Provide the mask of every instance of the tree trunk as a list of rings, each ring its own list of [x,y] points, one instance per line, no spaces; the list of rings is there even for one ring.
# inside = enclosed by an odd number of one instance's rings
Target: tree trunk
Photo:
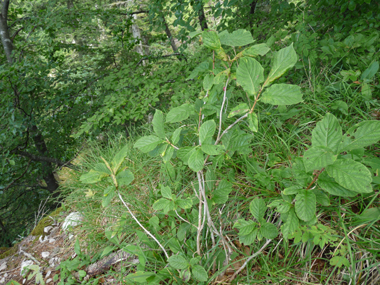
[[[174,53],[177,53],[178,49],[176,45],[173,37],[170,30],[168,25],[167,23],[164,15],[162,15],[163,22],[165,26],[165,32],[167,36],[170,41],[172,49]]]
[[[250,5],[250,6],[249,20],[250,28],[253,29],[253,19],[257,3],[260,0],[253,0]]]
[[[207,20],[205,14],[203,5],[202,0],[199,0],[199,3],[200,7],[198,11],[198,15],[199,21],[202,31],[205,31],[203,30],[208,29]]]
[[[0,3],[2,4],[1,8],[0,19],[0,32],[2,44],[7,58],[8,63],[12,64],[13,62],[12,53],[13,49],[13,45],[9,34],[9,30],[7,22],[9,4],[9,0],[5,0],[1,2]]]

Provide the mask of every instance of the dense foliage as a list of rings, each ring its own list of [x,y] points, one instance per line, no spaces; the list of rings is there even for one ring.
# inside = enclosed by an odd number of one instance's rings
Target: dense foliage
[[[36,212],[42,206],[52,209],[65,198],[77,208],[69,190],[62,194],[57,173],[62,168],[82,169],[71,161],[94,140],[107,146],[107,136],[122,135],[134,142],[135,148],[155,159],[152,167],[160,174],[151,178],[161,185],[149,193],[151,217],[135,215],[124,200],[142,167],[124,164],[132,149],[131,143],[113,152],[108,157],[98,156],[86,168],[77,185],[103,183],[100,196],[90,191],[80,199],[93,199],[106,209],[112,202],[120,199],[136,225],[134,232],[145,245],[156,250],[149,253],[114,236],[126,227],[120,221],[104,232],[109,242],[102,256],[117,248],[123,248],[139,257],[140,265],[127,276],[129,282],[209,282],[222,276],[231,263],[248,247],[243,266],[239,266],[229,280],[235,279],[248,263],[273,242],[285,243],[279,254],[290,257],[287,245],[305,244],[308,259],[313,256],[313,248],[334,248],[334,253],[326,257],[334,270],[321,278],[330,280],[336,268],[348,268],[353,273],[348,277],[359,282],[362,274],[349,267],[356,263],[350,243],[341,241],[351,230],[344,225],[367,229],[355,251],[370,247],[374,264],[379,261],[379,250],[373,249],[372,242],[380,242],[379,229],[376,223],[380,219],[378,198],[380,161],[378,143],[380,136],[379,110],[380,4],[370,0],[329,0],[289,1],[285,0],[169,1],[91,1],[59,0],[18,1],[2,0],[1,4],[0,29],[3,51],[0,56],[0,225],[2,245],[10,246],[17,241],[17,236],[29,234]],[[69,260],[61,269],[63,283],[71,273]]]

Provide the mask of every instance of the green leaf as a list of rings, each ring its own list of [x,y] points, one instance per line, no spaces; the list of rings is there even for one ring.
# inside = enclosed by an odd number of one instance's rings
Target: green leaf
[[[340,111],[342,114],[347,115],[348,115],[348,107],[347,103],[341,100],[336,100],[338,101],[334,101],[331,107],[331,109]]]
[[[325,115],[322,121],[318,122],[316,126],[312,132],[312,146],[323,146],[328,148],[332,150],[334,154],[338,154],[338,150],[342,139],[342,130],[336,117],[329,113]]]
[[[202,34],[202,39],[204,46],[213,50],[216,50],[221,48],[221,44],[217,33],[213,31],[204,31]]]
[[[96,165],[95,163],[94,170],[102,174],[109,175],[111,175],[111,172],[105,164],[106,163],[97,163]]]
[[[155,136],[151,135],[149,136],[145,136],[136,141],[135,145],[134,143],[134,148],[137,148],[144,153],[150,152],[156,148],[158,144],[160,144],[163,140]]]
[[[203,88],[207,91],[209,91],[212,87],[214,83],[214,76],[212,74],[208,74],[204,77],[203,84]]]
[[[251,113],[249,114],[248,115],[248,124],[251,131],[256,132],[258,131],[258,119],[256,114],[255,113]]]
[[[199,31],[194,31],[189,33],[189,37],[192,38],[193,38],[201,34],[202,34],[203,31],[201,30],[197,30]]]
[[[173,157],[175,150],[172,146],[168,146],[168,147],[165,152],[164,152],[162,156],[164,163],[166,163]]]
[[[201,63],[191,72],[190,76],[185,80],[193,79],[198,76],[198,74],[205,71],[209,69],[209,63],[210,62],[206,61]]]
[[[191,198],[188,198],[184,199],[178,199],[175,201],[175,205],[176,205],[181,208],[184,209],[190,209],[192,207],[193,203],[193,202]]]
[[[108,255],[110,253],[117,248],[114,246],[108,246],[105,248],[104,249],[100,257],[101,258]],[[86,276],[86,273],[85,274]]]
[[[177,157],[181,159],[185,164],[188,164],[188,161],[190,157],[197,149],[196,147],[182,147],[184,148],[180,148],[177,152]]]
[[[192,273],[193,277],[199,281],[204,282],[206,282],[208,279],[208,275],[205,269],[200,265],[196,265],[191,268]]]
[[[274,84],[266,89],[263,93],[261,99],[262,102],[273,105],[291,105],[296,104],[303,101],[301,92],[300,87],[296,85],[286,84]]]
[[[249,110],[249,108],[247,104],[245,103],[240,103],[239,105],[234,107],[229,114],[228,117],[229,118],[233,117],[237,115],[241,115],[247,113]]]
[[[373,191],[371,185],[372,179],[370,171],[362,164],[353,160],[349,159],[337,159],[335,163],[326,167],[327,172],[329,176],[333,177],[338,184],[349,190],[360,193],[370,193]]]
[[[371,80],[375,75],[379,69],[379,63],[376,61],[375,61],[362,73],[361,78],[362,80],[365,79]]]
[[[119,186],[123,186],[122,185],[126,186],[130,184],[134,179],[134,177],[133,173],[129,170],[125,170],[120,172],[116,175],[116,179],[117,181]]]
[[[110,186],[105,189],[104,190],[103,196],[102,199],[102,205],[103,207],[107,207],[110,203],[115,195],[115,186]]]
[[[111,162],[112,169],[114,173],[118,173],[117,172],[122,163],[126,157],[130,149],[129,145],[128,144],[124,146],[120,151],[116,153]]]
[[[281,231],[285,239],[287,239],[289,235],[293,234],[298,228],[299,226],[299,220],[294,211],[294,209],[291,209],[288,213],[286,221],[281,227]]]
[[[164,116],[162,112],[162,111],[156,109],[156,111],[152,121],[152,123],[154,131],[159,138],[164,139],[165,139],[166,135],[165,137],[164,122]]]
[[[214,120],[210,120],[205,122],[201,125],[199,132],[199,135],[201,144],[203,144],[205,141],[210,139],[214,135],[216,128],[216,124]]]
[[[217,204],[223,204],[227,202],[229,193],[233,190],[232,188],[232,184],[225,179],[224,179],[220,181],[216,189],[213,193],[213,196],[212,201]]]
[[[303,161],[307,172],[314,170],[319,170],[329,165],[333,164],[337,157],[329,148],[322,146],[314,146],[305,152],[305,153],[303,157]]]
[[[299,193],[303,188],[302,186],[294,185],[289,187],[288,187],[283,190],[283,194],[286,195],[294,195]]]
[[[315,217],[316,213],[316,197],[314,193],[311,191],[305,190],[301,193],[296,196],[295,209],[296,212],[298,217],[304,221],[308,221]]]
[[[244,236],[252,233],[255,228],[257,228],[257,226],[258,224],[252,220],[247,221],[243,219],[240,219],[234,224],[233,228],[238,228],[239,230],[239,237],[240,235]]]
[[[76,239],[76,241],[74,245],[74,251],[77,255],[81,255],[81,251],[80,246],[79,239]]]
[[[246,30],[240,29],[230,33],[228,31],[224,31],[220,33],[219,34],[219,38],[222,45],[226,45],[234,47],[238,47],[243,46],[250,44],[254,42],[253,38],[250,32]]]
[[[273,239],[277,237],[278,236],[278,232],[277,228],[274,224],[268,223],[263,223],[260,228],[260,231],[263,237],[264,237],[267,239]]]
[[[350,268],[350,262],[343,256],[336,256],[330,259],[330,265],[339,267],[339,268],[343,265],[344,265],[348,268]]]
[[[172,108],[169,112],[166,117],[166,122],[169,123],[173,123],[182,121],[187,119],[189,116],[191,112],[191,106],[188,104],[184,104],[178,107]]]
[[[203,153],[201,149],[197,149],[196,151],[191,154],[188,161],[188,165],[193,171],[197,172],[203,169],[204,161]]]
[[[289,69],[295,65],[297,61],[297,56],[292,43],[290,46],[282,49],[277,52],[274,57],[271,70],[266,81],[268,83],[269,83],[280,77],[282,75]]]
[[[82,175],[81,174],[80,181],[83,183],[91,184],[94,183],[101,181],[102,178],[109,176],[108,174],[98,172],[91,169],[89,172]]]
[[[266,43],[261,43],[263,44],[258,44],[250,47],[247,49],[243,51],[243,56],[256,57],[257,55],[261,55],[262,56],[266,54],[270,49],[267,45]]]
[[[147,279],[153,275],[155,274],[151,272],[139,271],[134,272],[136,273],[128,274],[125,281],[126,283],[124,284],[131,284],[136,282],[137,283],[144,284],[148,284]]]
[[[179,255],[174,255],[169,257],[168,261],[171,267],[172,266],[174,268],[179,270],[188,268],[190,264],[189,263],[183,256]]]
[[[171,200],[172,200],[172,192],[170,188],[171,187],[165,186],[161,186],[161,193],[163,197],[168,199]]]
[[[380,121],[364,121],[354,126],[358,128],[349,138],[348,142],[346,142],[341,151],[347,151],[359,148],[367,147],[376,143],[380,140]]]
[[[336,196],[347,197],[353,197],[357,195],[357,193],[349,190],[343,187],[336,182],[332,177],[328,176],[326,172],[323,172],[319,177],[317,183],[323,190],[331,194]]]
[[[364,82],[361,86],[362,86],[361,91],[362,96],[365,101],[368,101],[372,99],[372,93],[371,88],[369,84]]]
[[[260,63],[255,60],[256,59],[244,57],[240,59],[240,63],[237,69],[236,73],[237,83],[243,87],[244,91],[251,95],[256,95],[260,89],[260,85],[264,80],[264,70]]]
[[[180,128],[182,127],[178,128],[173,132],[172,136],[171,140],[172,138],[172,143],[175,145],[179,142],[180,138],[180,136],[182,128]]]
[[[250,211],[255,218],[259,221],[263,218],[267,209],[267,207],[264,200],[261,198],[257,198],[253,200],[252,201],[250,204],[250,208],[249,206]]]
[[[221,154],[225,151],[225,147],[222,145],[212,145],[202,144],[201,149],[203,152],[209,155],[219,155]]]
[[[153,209],[157,211],[159,210],[163,210],[164,213],[168,213],[169,211],[174,209],[174,202],[166,199],[164,198],[162,198],[153,203]]]
[[[259,228],[255,228],[250,234],[246,235],[239,235],[239,242],[245,245],[250,245],[255,242],[255,240],[257,237],[259,232]]]

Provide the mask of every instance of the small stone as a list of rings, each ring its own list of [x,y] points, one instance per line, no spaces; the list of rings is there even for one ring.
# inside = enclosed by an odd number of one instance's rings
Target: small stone
[[[22,275],[25,274],[27,270],[24,268],[30,265],[33,265],[33,261],[29,260],[25,260],[27,261],[22,261],[21,265],[20,274],[20,275],[24,276]]]
[[[45,278],[48,278],[50,275],[51,274],[51,270],[49,270],[46,274]]]
[[[44,228],[44,232],[47,233],[48,233],[54,228],[52,226],[48,226]]]
[[[56,240],[52,238],[49,238],[48,242],[49,240],[49,243],[54,243]]]
[[[50,254],[50,252],[42,252],[41,254],[42,258],[45,258],[49,256]]]
[[[2,271],[7,269],[7,264],[8,263],[4,262],[0,265],[0,271]]]
[[[54,279],[50,278],[46,280],[46,283],[48,283],[52,281]]]

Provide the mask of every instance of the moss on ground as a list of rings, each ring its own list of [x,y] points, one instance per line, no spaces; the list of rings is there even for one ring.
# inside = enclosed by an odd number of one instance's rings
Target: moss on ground
[[[52,225],[53,221],[51,218],[51,217],[55,217],[59,215],[62,210],[62,207],[61,207],[59,208],[58,208],[54,211],[51,213],[47,215],[42,219],[40,221],[34,229],[32,230],[31,235],[36,236],[38,237],[42,235],[43,236],[45,235],[44,228],[48,226]]]
[[[16,252],[17,254],[18,244],[17,242],[13,247],[9,248],[6,249],[8,250],[3,251],[0,255],[0,260],[12,255],[14,255]],[[0,249],[4,249],[6,248],[2,248]]]

